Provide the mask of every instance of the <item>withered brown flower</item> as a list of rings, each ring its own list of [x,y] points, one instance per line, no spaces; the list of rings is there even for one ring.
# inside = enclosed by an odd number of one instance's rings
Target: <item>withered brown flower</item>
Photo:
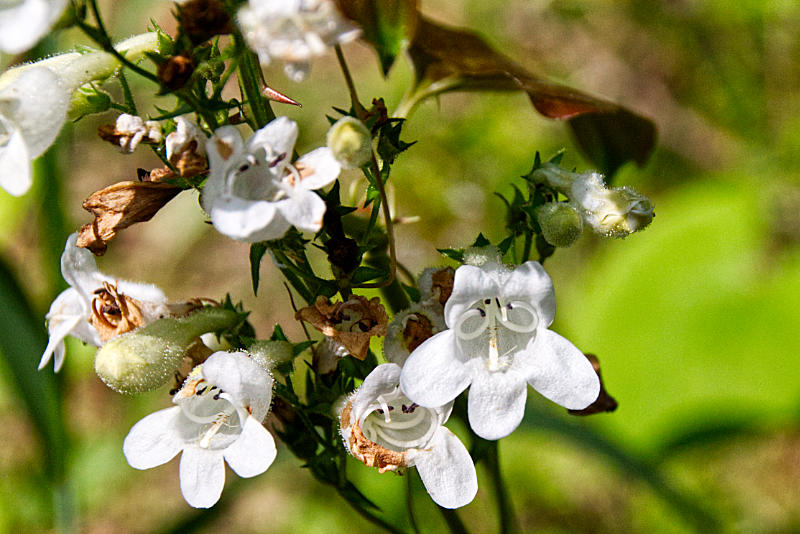
[[[353,295],[347,301],[334,303],[323,297],[318,297],[314,305],[297,310],[296,319],[308,322],[325,335],[344,346],[351,355],[361,360],[366,359],[371,336],[385,336],[387,331],[387,314],[378,296],[369,300],[359,295]]]

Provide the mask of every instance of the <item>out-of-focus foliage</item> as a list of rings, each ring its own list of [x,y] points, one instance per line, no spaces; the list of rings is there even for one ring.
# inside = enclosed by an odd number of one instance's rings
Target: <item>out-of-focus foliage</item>
[[[794,2],[656,2],[652,0],[540,2],[513,0],[501,3],[422,1],[424,16],[478,31],[488,43],[530,70],[622,104],[653,119],[660,131],[659,146],[644,171],[627,164],[614,181],[635,186],[655,199],[657,217],[647,231],[618,242],[585,237],[578,244],[548,260],[558,299],[557,330],[602,359],[605,384],[621,405],[616,412],[577,422],[660,470],[673,486],[720,519],[725,532],[796,532],[800,526],[800,427],[797,414],[800,401],[800,313],[800,182],[796,171],[800,158],[800,7]],[[274,468],[254,482],[227,488],[218,508],[211,512],[189,511],[176,488],[177,463],[143,473],[129,469],[121,452],[121,441],[133,422],[163,405],[163,395],[149,394],[129,401],[107,390],[92,373],[91,352],[71,343],[63,405],[73,443],[67,480],[74,489],[83,532],[196,530],[345,533],[370,529],[353,511],[330,505],[335,492],[298,473],[298,462],[280,452]],[[502,235],[504,206],[492,193],[513,194],[508,182],[528,171],[536,149],[547,156],[566,146],[565,164],[587,169],[563,125],[539,118],[523,93],[454,94],[421,103],[404,127],[408,139],[421,139],[392,170],[398,217],[420,216],[420,222],[397,227],[400,259],[414,272],[443,260],[434,249],[465,246],[479,228],[492,238]],[[593,450],[586,450],[544,426],[536,427],[535,410],[529,424],[501,444],[501,457],[523,532],[697,532],[658,489]],[[247,301],[259,332],[267,332],[289,304],[274,267],[262,265],[259,299],[252,298],[247,247],[219,239],[201,220],[193,197],[177,199],[148,223],[120,239],[106,261],[130,278],[141,271],[176,297],[205,293],[215,278],[232,279],[230,291]],[[50,492],[29,472],[47,456],[4,370],[0,410],[0,494],[0,531],[38,531],[52,526]],[[40,266],[41,253],[56,259],[60,250],[42,251],[44,228],[33,220],[39,201],[31,194],[21,200],[0,196],[1,252],[40,311],[50,302],[49,267]],[[153,163],[145,153],[123,158],[90,137],[100,121],[77,124],[73,151],[63,181],[66,215],[75,228],[90,219],[79,207],[87,192],[135,175],[135,168]],[[320,114],[310,114],[321,88],[344,108],[349,98],[335,65],[318,62],[304,85],[292,84],[277,67],[265,73],[274,86],[306,106],[280,111],[301,122],[302,142],[314,147],[327,127]],[[384,83],[373,53],[358,45],[346,46],[362,96],[385,95],[391,110],[413,74],[400,57]],[[353,461],[351,475],[397,524],[406,524],[406,479],[363,469]],[[481,494],[461,515],[474,533],[495,527],[487,474],[480,471]],[[410,479],[423,532],[444,530],[442,519],[428,501],[418,479]],[[122,1],[109,10],[119,35],[134,32]],[[152,7],[152,17],[167,25],[170,2],[135,3]],[[562,412],[532,398],[529,402],[559,418]],[[180,234],[158,231],[180,226]],[[341,197],[350,193],[345,178]]]

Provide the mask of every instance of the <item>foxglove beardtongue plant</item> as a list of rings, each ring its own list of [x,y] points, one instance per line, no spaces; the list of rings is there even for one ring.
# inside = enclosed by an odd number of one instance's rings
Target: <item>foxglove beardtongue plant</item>
[[[332,0],[249,0],[248,5],[240,9],[238,16],[238,23],[249,46],[257,53],[262,66],[268,66],[274,58],[284,62],[284,69],[288,77],[296,82],[302,81],[309,71],[311,59],[325,53],[331,46],[351,41],[358,37],[361,31],[341,15]]]
[[[222,352],[213,353],[201,366],[196,366],[172,400],[177,406],[156,412],[141,420],[132,427],[123,444],[123,451],[129,464],[136,469],[147,469],[164,464],[182,451],[179,470],[181,491],[187,503],[196,508],[209,508],[220,499],[225,479],[225,461],[240,477],[247,478],[261,474],[268,469],[276,455],[274,439],[262,424],[268,412],[271,401],[273,380],[268,371],[242,351],[230,353]]]
[[[4,0],[0,5],[0,52],[16,54],[26,51],[35,45],[50,29],[60,16],[67,4],[67,0]]]
[[[399,384],[401,369],[399,365],[389,363],[377,366],[351,396],[340,414],[341,432],[348,451],[367,466],[378,468],[380,473],[415,466],[431,498],[439,505],[446,508],[458,508],[471,502],[477,493],[477,476],[472,460],[466,448],[450,430],[443,426],[450,414],[452,403],[439,407],[424,407],[414,404],[403,392]]]
[[[73,233],[68,239],[61,260],[62,275],[70,286],[54,300],[46,317],[49,336],[49,341],[39,364],[39,369],[43,369],[54,355],[55,371],[59,371],[63,364],[65,353],[64,337],[70,335],[88,344],[99,347],[110,338],[133,329],[170,313],[165,294],[158,288],[151,285],[117,280],[102,273],[98,269],[93,255],[87,250],[76,246],[77,233]]]
[[[326,203],[312,190],[328,186],[339,175],[341,168],[327,147],[315,149],[291,164],[291,160],[298,131],[296,122],[281,116],[259,130],[245,143],[235,126],[226,126],[218,129],[206,145],[210,166],[210,175],[203,190],[202,204],[218,231],[236,240],[247,242],[255,242],[281,238],[291,225],[301,230],[316,232],[321,228]]]
[[[423,406],[434,407],[451,401],[469,385],[468,412],[470,425],[476,434],[486,439],[495,440],[506,436],[516,429],[523,417],[528,383],[547,398],[570,409],[582,409],[592,403],[599,394],[599,380],[590,363],[572,343],[548,329],[555,314],[555,299],[551,280],[539,263],[530,260],[512,270],[498,264],[489,262],[480,267],[465,265],[456,270],[453,291],[445,307],[445,321],[449,328],[424,342],[408,357],[401,375],[401,387],[411,400]]]

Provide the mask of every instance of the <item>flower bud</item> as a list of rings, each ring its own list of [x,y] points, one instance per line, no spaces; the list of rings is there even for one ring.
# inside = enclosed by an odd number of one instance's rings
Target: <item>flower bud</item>
[[[95,358],[95,370],[99,377],[112,389],[121,393],[139,393],[152,390],[166,383],[173,375],[180,365],[189,347],[197,337],[205,333],[224,330],[235,326],[239,320],[239,314],[230,310],[207,307],[182,318],[165,318],[157,320],[143,327],[112,339],[97,351]]]
[[[77,90],[70,102],[70,106],[68,112],[68,120],[76,121],[87,115],[104,112],[111,108],[111,98],[109,94],[91,85],[85,85]]]
[[[560,202],[548,202],[538,207],[536,211],[537,220],[541,228],[543,236],[547,242],[556,247],[570,247],[580,236],[583,229],[583,222],[579,213],[574,207],[566,203]]]
[[[264,368],[268,370],[272,369],[276,364],[289,361],[294,357],[292,348],[292,344],[286,341],[274,340],[268,340],[266,341],[257,341],[247,346],[247,351],[251,357]]]
[[[493,245],[488,245],[486,246],[478,246],[468,247],[464,250],[463,261],[464,264],[471,265],[479,267],[488,263],[500,263],[502,255],[497,247]]]
[[[327,136],[327,145],[332,151],[336,159],[346,168],[358,168],[370,161],[372,155],[371,134],[365,125],[360,121],[352,117],[347,116],[336,122],[329,130]]]
[[[581,211],[586,223],[596,232],[604,236],[621,238],[645,228],[652,220],[654,216],[654,209],[651,200],[628,187],[608,189],[597,175],[585,175],[573,183],[571,199]]]

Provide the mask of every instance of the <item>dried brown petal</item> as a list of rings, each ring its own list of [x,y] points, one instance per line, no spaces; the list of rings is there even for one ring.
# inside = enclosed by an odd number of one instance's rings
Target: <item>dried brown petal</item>
[[[168,202],[180,192],[181,188],[167,184],[149,182],[125,181],[109,186],[94,193],[83,203],[83,207],[95,216],[94,222],[82,226],[76,243],[80,247],[87,248],[96,255],[102,255],[105,251],[108,243],[120,231],[135,223],[147,221],[151,218]]]
[[[101,340],[105,342],[112,338],[143,326],[145,322],[141,302],[117,291],[116,285],[104,282],[103,287],[95,291],[92,303],[92,316],[89,321],[97,331]]]
[[[400,468],[408,466],[408,461],[406,457],[406,452],[400,452],[385,448],[374,442],[366,438],[363,434],[357,420],[351,423],[352,402],[348,401],[341,413],[341,418],[342,424],[351,424],[348,440],[349,449],[352,455],[369,467],[377,467],[380,473],[388,471],[395,471]]]
[[[585,356],[591,363],[600,380],[600,392],[598,398],[588,407],[581,410],[568,410],[568,413],[572,415],[584,416],[598,413],[615,411],[618,406],[617,401],[607,393],[602,379],[599,360],[594,354],[586,353]]]
[[[406,346],[409,352],[413,352],[422,342],[433,336],[433,325],[430,319],[421,313],[416,313],[409,316],[406,320],[406,324],[403,333],[403,338]]]
[[[195,67],[192,58],[184,55],[178,55],[170,57],[158,65],[157,74],[159,80],[163,86],[171,90],[176,90],[182,88],[190,79]]]
[[[444,306],[452,293],[455,273],[454,269],[451,267],[447,267],[433,272],[431,279],[432,280],[431,289],[432,293],[436,294],[438,288],[438,300],[441,305]]]
[[[369,348],[370,338],[374,336],[385,336],[387,329],[387,316],[385,310],[377,296],[369,300],[361,296],[355,295],[345,302],[332,303],[323,297],[318,297],[314,305],[300,309],[296,314],[294,318],[310,323],[325,335],[342,344],[350,354],[361,360],[365,359]]]
[[[192,0],[182,4],[179,8],[179,17],[181,28],[192,38],[193,42],[198,43],[205,41],[216,35],[230,34],[233,30],[230,18],[223,4],[217,0]]]

